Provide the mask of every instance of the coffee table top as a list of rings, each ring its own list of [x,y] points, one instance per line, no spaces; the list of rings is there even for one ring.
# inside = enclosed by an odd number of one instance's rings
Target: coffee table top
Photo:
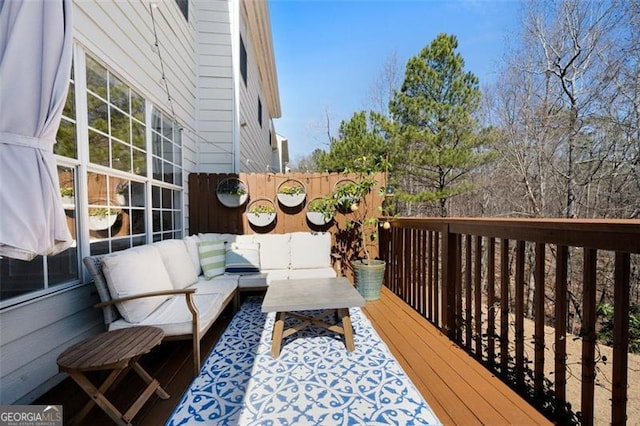
[[[262,312],[282,312],[321,309],[337,309],[353,307],[361,307],[365,305],[365,300],[345,277],[332,278],[293,279],[285,280],[275,280],[269,284],[262,306]]]

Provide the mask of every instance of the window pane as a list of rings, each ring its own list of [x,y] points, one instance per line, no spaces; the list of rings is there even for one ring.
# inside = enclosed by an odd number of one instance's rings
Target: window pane
[[[156,186],[152,186],[152,206],[155,210],[156,209],[160,207],[160,188]]]
[[[73,82],[69,82],[69,88],[65,105],[63,112],[63,115],[69,118],[74,119],[76,118],[75,109],[75,86]]]
[[[162,144],[162,139],[160,135],[154,132],[152,134],[152,152],[154,156],[158,156],[158,157],[162,156],[162,149],[161,142]]]
[[[160,211],[153,211],[152,217],[153,223],[153,232],[157,232],[161,231],[160,216]]]
[[[131,90],[131,112],[134,117],[139,120],[145,122],[145,100],[138,94],[135,91]]]
[[[171,141],[167,139],[166,138],[163,142],[163,158],[168,161],[173,161],[173,145]]]
[[[131,205],[135,207],[145,207],[145,188],[144,184],[137,182],[131,182]]]
[[[133,148],[133,171],[136,175],[143,176],[147,176],[147,159],[145,153]]]
[[[30,262],[0,257],[0,301],[2,301],[31,292],[44,289],[44,266],[42,257],[38,256]]]
[[[128,172],[132,171],[131,170],[131,150],[130,146],[121,143],[114,140],[112,144],[113,154],[113,162],[112,167],[116,169]]]
[[[133,145],[143,150],[147,149],[146,148],[145,143],[145,126],[137,121],[133,120],[131,124],[132,126],[132,141]]]
[[[171,192],[173,192],[169,189],[163,188],[162,191],[162,208],[169,209],[173,208],[172,207],[172,201]]]
[[[137,210],[133,209],[135,210],[131,210],[131,234],[144,234],[146,230],[144,210]]]
[[[110,103],[116,106],[127,113],[130,113],[129,102],[129,91],[127,86],[119,79],[112,74],[111,73],[109,77],[110,87],[110,95],[109,99]]]
[[[130,143],[130,121],[129,117],[118,110],[114,108],[111,108],[111,134],[115,137],[126,143]]]
[[[54,146],[54,152],[55,154],[70,158],[77,158],[76,128],[75,123],[69,121],[63,117],[56,137],[57,142]]]
[[[110,252],[110,245],[108,241],[102,241],[98,242],[92,242],[90,246],[90,251],[91,255],[97,255],[106,254]]]
[[[88,122],[89,126],[106,133],[109,131],[108,126],[108,112],[107,104],[98,98],[92,95],[88,94],[87,96],[88,108]]]
[[[48,272],[49,286],[79,279],[78,268],[77,249],[73,247],[55,256],[49,256],[47,260],[48,268]]]
[[[89,56],[87,54],[86,59],[86,64],[87,70],[86,74],[87,82],[87,89],[97,94],[107,100],[107,72],[105,68]]]
[[[96,132],[89,130],[89,154],[90,162],[96,164],[105,166],[109,166],[109,145],[108,138],[105,136]]]

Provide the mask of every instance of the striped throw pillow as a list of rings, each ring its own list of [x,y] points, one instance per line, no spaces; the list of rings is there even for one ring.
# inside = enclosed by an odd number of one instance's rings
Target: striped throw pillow
[[[204,275],[207,280],[219,275],[225,274],[225,248],[224,241],[202,241],[197,244],[200,263]]]

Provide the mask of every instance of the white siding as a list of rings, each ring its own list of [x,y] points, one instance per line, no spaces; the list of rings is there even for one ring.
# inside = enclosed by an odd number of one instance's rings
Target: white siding
[[[0,404],[30,403],[64,376],[58,374],[56,358],[66,348],[82,339],[103,329],[101,312],[92,307],[97,301],[93,285],[85,284],[0,311],[0,384]],[[149,2],[138,0],[100,2],[78,0],[74,1],[74,39],[90,54],[105,64],[143,96],[170,115],[171,109],[164,87],[158,54],[153,50],[154,38]],[[183,134],[184,172],[185,190],[189,173],[196,170],[198,152],[194,137],[196,98],[195,50],[193,19],[187,23],[174,1],[159,2],[159,7],[153,11],[167,81],[176,117],[186,130]],[[207,86],[212,89],[222,88]]]
[[[271,117],[261,84],[260,73],[255,56],[255,50],[251,41],[252,37],[247,32],[245,12],[241,7],[240,31],[247,53],[247,85],[241,80],[239,93],[240,105],[240,123],[247,123],[240,130],[240,140],[241,172],[253,172],[262,173],[267,172],[271,163],[272,149],[269,143],[269,131],[271,123]],[[262,105],[262,126],[258,121],[258,97]]]
[[[197,172],[233,172],[233,128],[234,124],[233,111],[234,98],[232,45],[231,4],[229,0],[196,1],[196,13],[197,84],[196,108],[198,137],[197,142],[199,150]]]

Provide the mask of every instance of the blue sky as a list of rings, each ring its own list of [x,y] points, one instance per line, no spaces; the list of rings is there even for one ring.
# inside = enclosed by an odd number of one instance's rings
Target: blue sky
[[[325,109],[328,113],[334,135],[341,120],[349,119],[355,111],[372,109],[368,92],[382,71],[384,65],[395,51],[402,76],[407,61],[442,32],[457,35],[459,43],[458,51],[465,57],[466,69],[479,76],[481,86],[496,80],[496,68],[503,55],[507,39],[517,32],[521,4],[515,0],[326,0],[269,0],[270,14],[282,112],[282,118],[275,120],[276,131],[289,139],[290,158],[294,161],[318,148],[327,149]]]

